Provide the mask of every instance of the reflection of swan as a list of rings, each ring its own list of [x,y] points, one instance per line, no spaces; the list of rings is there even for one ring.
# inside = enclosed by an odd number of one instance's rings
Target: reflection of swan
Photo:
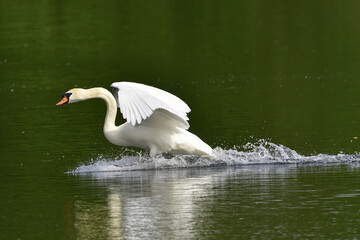
[[[94,98],[101,98],[106,102],[107,110],[104,127],[104,133],[107,139],[113,144],[123,146],[134,146],[151,150],[149,155],[154,156],[158,154],[171,152],[172,153],[203,155],[210,155],[213,151],[208,145],[195,135],[187,131],[189,127],[187,115],[190,109],[185,102],[173,95],[157,88],[137,83],[123,82],[116,82],[111,85],[114,90],[114,97],[110,92],[103,88],[97,88],[85,89],[75,88],[70,90],[63,94],[63,99],[55,105],[59,106],[68,103],[76,102]],[[115,122],[117,111],[117,104],[127,122],[119,126],[115,126]]]
[[[275,204],[276,209],[281,209],[283,202],[273,201],[283,198],[284,189],[288,188],[289,182],[299,170],[297,165],[285,164],[281,165],[250,165],[222,168],[203,168],[171,169],[160,171],[135,171],[95,172],[77,175],[82,189],[88,189],[88,200],[74,199],[74,208],[68,212],[74,213],[74,226],[77,234],[76,239],[201,239],[206,238],[208,232],[224,231],[222,219],[218,216],[219,211],[230,211],[233,221],[229,225],[238,227],[240,223],[247,226],[253,222],[244,223],[236,220],[242,218],[253,217],[254,209],[258,209],[258,202],[266,202],[270,204]],[[245,209],[252,209],[247,216]],[[242,210],[236,212],[235,209],[239,210],[239,202]],[[98,199],[94,201],[94,194]]]

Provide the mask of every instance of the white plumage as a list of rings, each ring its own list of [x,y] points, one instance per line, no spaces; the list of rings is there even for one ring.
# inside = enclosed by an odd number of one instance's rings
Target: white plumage
[[[174,119],[175,120],[183,123],[183,128],[188,129],[189,127],[187,113],[191,111],[187,104],[179,98],[174,95],[160,89],[142,84],[130,82],[116,82],[111,85],[112,88],[117,89],[114,93],[118,105],[124,118],[134,126],[135,126],[152,115],[156,109],[163,109],[169,112]]]
[[[101,98],[107,103],[107,110],[104,127],[104,134],[111,143],[122,146],[134,146],[149,149],[151,157],[162,153],[175,153],[201,155],[211,155],[212,149],[197,136],[187,131],[189,127],[187,113],[191,111],[188,105],[178,97],[172,94],[157,88],[138,83],[128,82],[116,82],[110,85],[114,90],[113,92],[114,96],[107,90],[103,88],[97,88],[85,89],[75,88],[70,90],[63,95],[65,97],[56,105],[59,106],[66,103],[71,103],[86,100],[92,98]],[[123,116],[128,121],[120,126],[115,126],[115,122],[117,111],[118,106]]]

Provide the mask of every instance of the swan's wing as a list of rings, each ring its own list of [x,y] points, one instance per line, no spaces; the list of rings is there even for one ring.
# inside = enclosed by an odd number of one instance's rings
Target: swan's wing
[[[142,84],[129,82],[116,82],[110,85],[116,90],[113,93],[117,101],[118,106],[124,118],[134,126],[140,123],[152,115],[156,109],[161,109],[166,110],[170,121],[176,121],[176,126],[186,129],[189,128],[187,113],[191,111],[187,104],[179,98],[174,95],[160,89]]]

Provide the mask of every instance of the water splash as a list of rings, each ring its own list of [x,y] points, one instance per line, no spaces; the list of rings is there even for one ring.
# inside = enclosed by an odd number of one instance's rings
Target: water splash
[[[107,172],[114,171],[143,170],[152,169],[177,168],[220,166],[246,165],[257,164],[293,164],[316,163],[323,164],[356,163],[360,163],[360,155],[357,153],[352,155],[340,154],[334,155],[320,154],[312,156],[304,156],[289,148],[280,144],[276,144],[265,140],[260,140],[255,143],[248,143],[243,146],[230,149],[225,149],[218,147],[213,150],[213,156],[210,158],[185,155],[174,155],[176,156],[163,155],[152,158],[146,155],[130,156],[110,157],[101,155],[94,159],[91,164],[80,166],[73,170],[68,172],[69,173]]]

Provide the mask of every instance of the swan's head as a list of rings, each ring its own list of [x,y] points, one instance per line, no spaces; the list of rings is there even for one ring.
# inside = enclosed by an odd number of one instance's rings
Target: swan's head
[[[82,101],[88,99],[88,98],[85,93],[86,90],[85,89],[77,88],[73,88],[62,95],[62,100],[56,104],[56,106],[60,106],[64,104],[78,102],[78,101]]]

